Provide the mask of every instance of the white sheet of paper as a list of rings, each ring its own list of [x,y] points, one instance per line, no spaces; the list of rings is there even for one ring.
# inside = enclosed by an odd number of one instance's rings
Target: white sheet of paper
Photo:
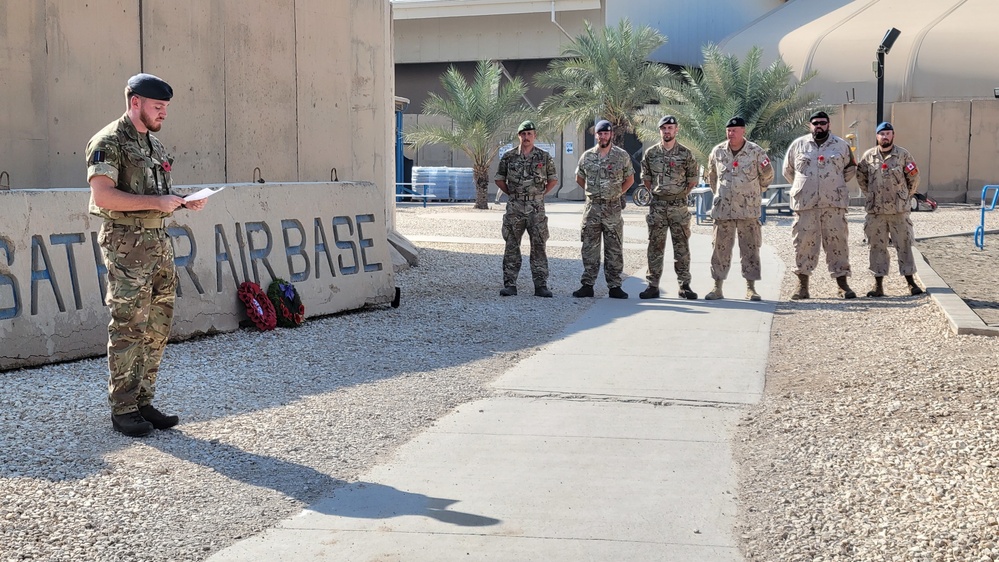
[[[217,189],[205,188],[184,197],[184,201],[193,201],[197,200],[204,199],[219,192],[225,188],[225,186],[222,186]]]

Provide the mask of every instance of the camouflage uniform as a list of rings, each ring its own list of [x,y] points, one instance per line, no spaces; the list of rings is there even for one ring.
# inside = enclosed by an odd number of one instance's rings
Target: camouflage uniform
[[[153,400],[158,369],[170,333],[177,282],[174,266],[174,252],[163,223],[169,214],[153,210],[123,212],[111,211],[97,207],[91,194],[89,212],[105,218],[98,237],[107,271],[108,283],[106,299],[111,315],[108,331],[109,399],[113,414],[118,415],[136,411]],[[170,159],[163,145],[152,135],[139,134],[126,114],[98,132],[87,144],[88,181],[95,176],[104,175],[116,183],[116,189],[140,195],[167,195],[171,189]]]
[[[505,181],[509,196],[501,230],[506,246],[503,261],[503,282],[505,287],[515,286],[522,263],[521,242],[526,229],[530,242],[530,266],[535,287],[546,287],[549,273],[545,244],[549,236],[548,223],[545,211],[544,199],[546,186],[552,180],[557,179],[554,160],[549,153],[534,146],[532,151],[524,156],[518,148],[506,152],[501,158],[494,179]]]
[[[585,179],[586,202],[581,226],[582,258],[584,269],[581,279],[583,285],[594,285],[600,266],[601,236],[604,244],[604,273],[608,288],[618,288],[622,285],[623,263],[623,221],[621,213],[621,202],[624,181],[635,172],[628,152],[614,145],[606,157],[599,155],[599,146],[595,146],[582,153],[575,174]]]
[[[773,181],[775,173],[766,151],[756,143],[746,140],[744,146],[734,155],[727,141],[719,144],[712,149],[708,163],[708,180],[714,196],[710,215],[713,220],[713,250],[711,260],[711,275],[714,280],[726,280],[730,267],[734,240],[738,233],[742,274],[747,281],[756,281],[761,279],[760,249],[762,242],[760,218],[762,194]]]
[[[674,260],[674,270],[681,285],[691,282],[689,241],[690,233],[690,214],[687,203],[688,189],[698,180],[698,165],[689,149],[678,143],[668,152],[661,142],[645,151],[641,164],[641,181],[651,181],[653,198],[647,218],[649,240],[647,252],[648,264],[647,282],[650,287],[658,287],[663,269],[664,251],[667,234],[671,234]]]
[[[832,134],[819,146],[809,134],[798,138],[788,148],[785,159],[783,173],[792,184],[790,191],[790,207],[795,213],[792,234],[796,255],[796,275],[810,275],[817,265],[820,248],[825,250],[827,266],[833,278],[849,276],[851,272],[848,251],[848,227],[846,218],[849,196],[847,184],[856,174],[856,164],[848,142]]]
[[[870,269],[876,277],[884,277],[890,269],[888,249],[889,241],[893,242],[897,253],[900,274],[904,276],[912,275],[917,271],[912,250],[913,226],[909,217],[910,200],[917,190],[920,182],[918,169],[910,153],[902,147],[895,146],[885,156],[877,146],[865,152],[857,165],[857,181],[866,197],[865,208],[867,212],[865,223],[865,233],[870,243]]]

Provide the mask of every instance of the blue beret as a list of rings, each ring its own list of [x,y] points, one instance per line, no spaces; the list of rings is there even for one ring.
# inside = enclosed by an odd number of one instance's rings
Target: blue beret
[[[672,115],[666,115],[660,119],[658,126],[661,127],[667,124],[677,124],[676,118]]]
[[[601,120],[596,123],[595,132],[612,131],[612,125],[609,121],[605,120]]]
[[[140,73],[130,78],[127,83],[127,87],[129,91],[139,96],[151,99],[163,101],[170,101],[173,95],[173,91],[169,84],[154,75],[144,73]]]
[[[725,128],[740,127],[745,127],[747,122],[741,117],[736,116],[730,119],[727,124]]]
[[[885,130],[893,131],[894,130],[892,124],[889,122],[881,122],[877,127],[875,132],[876,134],[881,132]]]

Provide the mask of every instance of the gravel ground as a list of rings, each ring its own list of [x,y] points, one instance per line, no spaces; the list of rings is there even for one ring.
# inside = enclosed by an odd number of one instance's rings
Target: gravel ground
[[[887,299],[835,300],[835,283],[826,276],[817,283],[810,301],[788,301],[797,279],[787,271],[774,321],[764,401],[748,410],[734,438],[734,449],[740,468],[740,535],[744,554],[749,561],[969,561],[999,560],[999,339],[951,335],[944,316],[928,296],[909,297],[899,275],[886,278]],[[975,207],[955,206],[912,215],[918,237],[972,232],[980,217]],[[863,212],[851,208],[851,259],[855,272],[850,284],[861,295],[873,281],[866,267],[867,247],[862,245]],[[793,264],[788,218],[763,228],[767,243],[776,247],[785,264]]]
[[[984,248],[979,250],[975,245],[972,232],[924,238],[919,240],[917,244],[918,249],[933,268],[981,319],[988,326],[999,326],[999,232],[992,230],[986,232]],[[994,226],[995,218],[989,217],[985,227]]]
[[[487,383],[558,334],[593,301],[565,298],[576,287],[581,268],[577,249],[552,247],[549,253],[555,299],[500,298],[502,246],[427,244],[420,248],[421,266],[397,276],[403,300],[400,309],[382,307],[310,320],[300,327],[264,333],[247,330],[168,345],[160,375],[157,403],[164,411],[181,415],[182,425],[145,439],[131,439],[111,431],[106,402],[105,361],[99,358],[0,373],[0,561],[199,561],[238,540],[260,532],[361,475],[419,432],[460,404],[488,394]],[[400,208],[397,221],[403,233],[498,238],[498,221],[441,221],[441,214],[470,211],[469,205]],[[552,240],[578,241],[578,229],[552,229]],[[642,267],[644,253],[626,250],[626,264]],[[520,288],[531,290],[529,271],[525,264]]]
[[[104,361],[100,358],[3,373],[4,392],[0,402],[0,561],[134,561],[201,560],[238,540],[264,530],[387,459],[394,449],[459,404],[488,394],[487,383],[550,339],[583,312],[592,300],[499,298],[501,245],[422,244],[420,267],[397,276],[404,295],[400,309],[377,308],[311,320],[298,329],[261,333],[248,330],[170,345],[161,372],[158,403],[184,421],[177,429],[137,441],[111,432],[104,393]],[[998,339],[953,335],[929,296],[908,297],[901,277],[886,278],[887,299],[837,300],[833,280],[815,275],[811,301],[791,302],[795,276],[787,272],[775,317],[765,399],[747,410],[732,443],[740,469],[740,533],[743,552],[750,561],[845,560],[999,560],[999,451]],[[496,221],[442,219],[469,206],[401,207],[396,218],[401,232],[497,238]],[[918,237],[973,231],[979,217],[973,207],[949,207],[913,216]],[[576,249],[551,247],[552,290],[561,298],[576,288],[581,266]],[[854,290],[862,294],[871,283],[862,238],[863,212],[850,212]],[[793,263],[789,217],[770,217],[763,234],[787,265]],[[644,267],[644,251],[626,250],[625,261],[629,273]],[[552,240],[578,241],[577,229],[552,229]],[[645,211],[629,205],[627,219],[639,222]],[[710,234],[710,226],[693,226],[695,233]],[[526,265],[520,287],[530,289]]]

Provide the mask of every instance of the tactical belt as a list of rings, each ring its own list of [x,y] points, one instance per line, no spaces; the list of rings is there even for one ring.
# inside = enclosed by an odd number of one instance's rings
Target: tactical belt
[[[604,198],[588,197],[588,201],[592,203],[602,204],[607,203],[619,203],[621,197],[608,198]]]
[[[542,195],[529,196],[525,195],[515,195],[509,197],[509,201],[542,201],[545,197]]]
[[[165,225],[165,219],[161,218],[117,218],[113,219],[109,219],[106,221],[116,225],[135,226],[147,229],[162,229]]]
[[[687,202],[688,200],[686,196],[677,197],[675,196],[655,196],[654,202],[670,206],[687,206]]]

